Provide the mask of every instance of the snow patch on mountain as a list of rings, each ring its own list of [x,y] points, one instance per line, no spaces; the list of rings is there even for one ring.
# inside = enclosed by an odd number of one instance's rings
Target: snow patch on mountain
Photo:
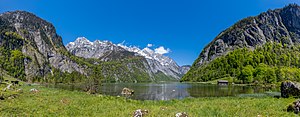
[[[178,67],[177,63],[175,63],[175,61],[168,57],[163,55],[164,54],[168,52],[156,52],[156,50],[153,50],[149,48],[149,44],[143,49],[141,49],[136,46],[129,46],[129,47],[122,44],[117,44],[117,46],[121,47],[127,50],[128,51],[136,53],[141,56],[145,57],[147,59],[155,60],[160,62],[160,64],[166,66],[171,64],[176,64]],[[169,53],[170,49],[169,49],[165,50],[161,50],[164,51],[168,51]],[[161,46],[158,48],[163,49],[165,48]]]

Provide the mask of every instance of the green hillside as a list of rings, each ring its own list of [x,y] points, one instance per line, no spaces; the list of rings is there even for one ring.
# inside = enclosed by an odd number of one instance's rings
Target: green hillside
[[[259,47],[254,50],[247,48],[243,48],[235,50],[229,53],[225,56],[220,57],[201,67],[197,68],[193,67],[182,79],[182,81],[189,81],[204,82],[222,78],[227,78],[237,83],[274,83],[279,82],[285,80],[291,80],[300,81],[300,46],[289,46],[285,44],[283,45],[279,43],[268,43],[264,45]]]

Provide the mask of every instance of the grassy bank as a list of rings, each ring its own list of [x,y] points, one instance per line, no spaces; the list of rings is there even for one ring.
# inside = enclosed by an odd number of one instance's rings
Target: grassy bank
[[[182,100],[158,101],[145,101],[127,100],[121,97],[115,97],[99,95],[89,95],[83,92],[62,90],[60,89],[47,88],[40,86],[23,86],[23,92],[18,97],[14,99],[0,100],[0,116],[96,116],[119,117],[131,117],[134,110],[141,109],[145,109],[149,110],[148,117],[173,117],[178,112],[187,112],[191,117],[204,116],[252,116],[252,117],[260,115],[265,116],[296,116],[292,113],[288,113],[284,111],[289,103],[293,102],[295,99],[260,98],[242,98],[234,97],[212,98],[190,98]],[[41,91],[37,93],[29,93],[30,88],[35,88]]]

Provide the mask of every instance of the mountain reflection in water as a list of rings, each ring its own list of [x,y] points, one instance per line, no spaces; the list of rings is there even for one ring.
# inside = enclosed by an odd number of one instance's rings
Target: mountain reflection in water
[[[249,94],[264,93],[268,91],[278,91],[278,89],[270,88],[257,87],[245,86],[221,86],[209,84],[189,83],[167,82],[163,82],[165,83],[106,83],[99,87],[99,90],[101,94],[114,96],[122,96],[121,93],[122,89],[125,87],[135,90],[134,95],[130,96],[131,99],[144,100],[162,100],[181,99],[189,97],[219,97],[236,96],[240,94]],[[56,85],[53,87],[60,88],[71,90],[80,90],[82,89],[78,86],[69,85],[65,85],[59,84],[61,85]]]

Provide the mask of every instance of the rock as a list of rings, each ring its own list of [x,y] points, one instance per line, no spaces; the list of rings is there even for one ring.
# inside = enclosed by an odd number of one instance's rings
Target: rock
[[[286,98],[288,98],[290,96],[300,96],[300,85],[296,83],[289,81],[284,81],[286,82],[282,82],[281,85],[281,97]]]
[[[291,104],[287,107],[287,111],[290,112],[295,112],[293,113],[298,114],[300,110],[300,100],[299,99],[294,102],[292,103],[294,104]]]
[[[133,117],[142,117],[149,113],[149,112],[150,111],[146,110],[139,109],[135,111],[133,115]]]
[[[130,89],[125,87],[125,89],[124,87],[121,93],[123,95],[130,95],[134,94],[134,90]]]
[[[181,112],[183,113],[178,113],[174,116],[179,117],[188,117],[187,113],[185,112]]]
[[[29,92],[37,93],[40,91],[34,88],[33,88],[29,90],[31,91]]]

